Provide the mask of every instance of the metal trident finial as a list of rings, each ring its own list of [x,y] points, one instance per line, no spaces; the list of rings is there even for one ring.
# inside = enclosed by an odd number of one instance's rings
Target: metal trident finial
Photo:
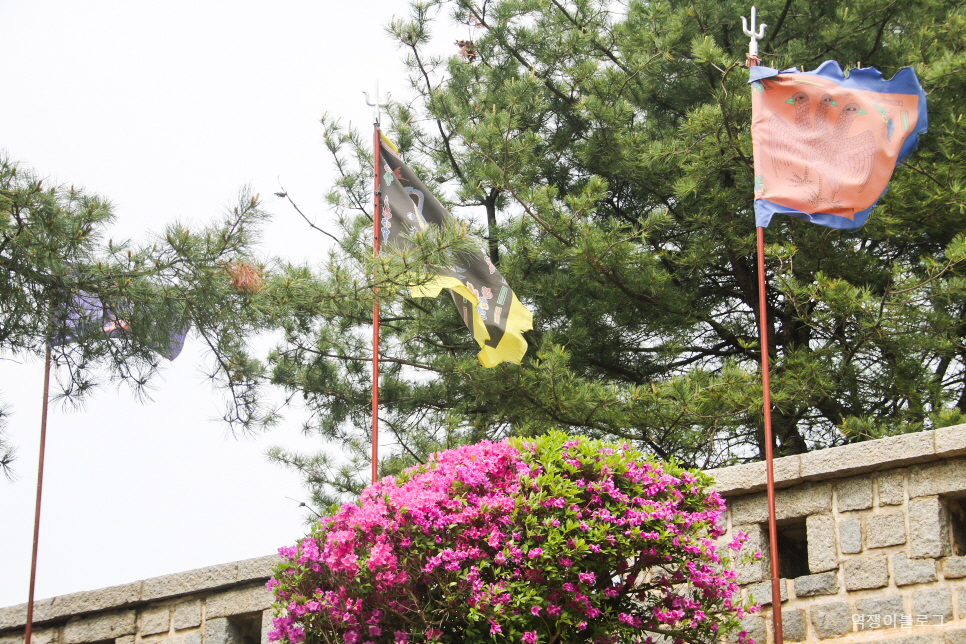
[[[751,28],[749,29],[746,18],[742,15],[742,27],[744,34],[750,38],[749,47],[749,56],[757,59],[758,53],[758,40],[764,37],[765,29],[767,25],[763,23],[758,27],[756,33],[756,8],[754,5],[751,10]]]
[[[374,124],[378,127],[380,124],[380,120],[381,108],[388,107],[391,94],[391,92],[386,94],[385,98],[385,102],[380,102],[379,88],[378,81],[376,81],[375,94],[375,98],[374,102],[370,100],[367,92],[363,91],[364,97],[365,95],[367,105],[374,107]]]

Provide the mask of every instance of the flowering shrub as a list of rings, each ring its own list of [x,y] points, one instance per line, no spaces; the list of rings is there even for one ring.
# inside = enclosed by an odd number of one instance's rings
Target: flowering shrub
[[[737,601],[737,585],[712,541],[724,532],[717,524],[724,505],[720,496],[708,490],[709,476],[647,459],[632,449],[556,433],[537,439],[478,444],[435,454],[430,463],[382,480],[365,490],[357,504],[344,504],[333,516],[325,517],[296,546],[279,550],[282,560],[268,584],[274,591],[277,616],[269,640],[341,644],[499,641],[536,643],[648,641],[651,634],[664,634],[676,640],[711,642],[738,627],[738,619],[751,608]],[[741,548],[738,538],[729,547]]]

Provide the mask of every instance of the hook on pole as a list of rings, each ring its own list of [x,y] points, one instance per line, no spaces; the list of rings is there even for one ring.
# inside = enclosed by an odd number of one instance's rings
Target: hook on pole
[[[380,101],[379,86],[376,80],[374,100],[370,101],[368,93],[364,91],[362,92],[365,96],[367,105],[374,107],[374,126],[379,127],[380,123],[381,109],[389,106],[389,100],[391,96],[391,92],[385,95],[384,102]]]
[[[758,27],[756,23],[756,7],[752,5],[751,14],[751,25],[750,30],[745,16],[741,16],[743,33],[750,38],[748,54],[750,58],[757,59],[758,55],[758,40],[764,37],[765,29],[767,25],[763,23]]]

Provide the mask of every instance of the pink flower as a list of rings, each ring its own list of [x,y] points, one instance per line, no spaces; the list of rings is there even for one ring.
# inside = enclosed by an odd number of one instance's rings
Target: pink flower
[[[490,627],[490,634],[497,634],[502,633],[502,629],[500,625],[496,623],[493,619],[489,619]]]
[[[536,548],[532,548],[528,553],[528,558],[533,559],[537,558],[543,554],[543,550],[538,547]]]
[[[536,633],[535,631],[524,632],[522,637],[522,641],[526,644],[535,644],[537,640]]]
[[[540,606],[533,606],[530,610],[531,614],[538,617],[542,609]]]
[[[581,573],[578,575],[580,582],[591,584],[595,582],[595,573],[590,572],[588,573]]]

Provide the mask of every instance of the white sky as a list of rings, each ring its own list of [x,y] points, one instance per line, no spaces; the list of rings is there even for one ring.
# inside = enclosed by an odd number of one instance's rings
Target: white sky
[[[281,182],[305,213],[317,214],[320,225],[331,219],[321,199],[333,177],[317,120],[324,111],[369,130],[372,112],[361,95],[376,85],[400,98],[408,92],[400,55],[382,29],[392,16],[406,16],[407,0],[278,0],[271,2],[232,0],[103,1],[0,0],[4,97],[0,104],[0,150],[58,182],[73,183],[112,200],[119,218],[115,238],[140,238],[174,220],[203,223],[217,217],[247,183],[277,216],[265,236],[264,251],[297,259],[322,259],[326,238],[310,231],[285,201],[273,196]],[[308,448],[319,446],[299,435],[299,418],[294,414],[276,430],[254,439],[233,439],[218,420],[221,404],[201,373],[204,360],[199,343],[190,341],[181,357],[167,368],[150,404],[137,403],[126,389],[106,388],[79,413],[53,407],[49,418],[36,598],[43,598],[271,553],[304,535],[303,515],[295,500],[305,497],[297,476],[267,463],[262,453],[273,443]],[[15,483],[0,482],[0,607],[27,601],[43,373],[41,360],[24,363],[0,359],[0,399],[14,406],[9,435],[19,449]],[[441,41],[465,37],[441,33]]]

